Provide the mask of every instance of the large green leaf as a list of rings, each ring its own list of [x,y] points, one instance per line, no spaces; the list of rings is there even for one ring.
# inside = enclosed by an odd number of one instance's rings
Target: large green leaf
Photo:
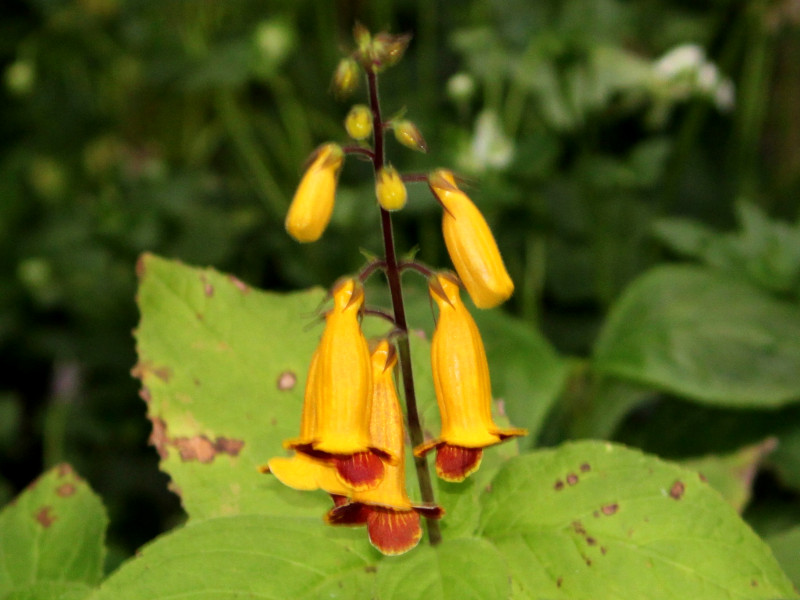
[[[513,598],[541,598],[586,600],[666,600],[691,598],[714,599],[797,597],[788,578],[782,572],[769,549],[722,498],[694,472],[621,446],[598,442],[580,442],[511,459],[496,476],[489,491],[484,494],[481,534],[494,543],[506,560],[513,577]]]
[[[347,528],[322,527],[316,519],[286,518],[255,515],[211,518],[192,524],[166,535],[145,547],[137,557],[127,562],[105,582],[90,600],[155,600],[173,598],[220,600],[246,598],[293,599],[342,598],[368,598],[372,583],[376,553],[357,531]]]
[[[146,254],[139,262],[140,283],[138,301],[142,317],[136,335],[139,360],[134,372],[142,382],[149,417],[153,424],[152,440],[161,457],[161,467],[171,476],[173,488],[181,497],[184,507],[192,518],[248,513],[298,515],[321,513],[328,504],[323,494],[300,494],[257,472],[257,466],[282,453],[281,441],[297,434],[307,366],[322,327],[315,315],[324,294],[320,289],[294,294],[268,294],[252,288],[234,278],[209,269],[196,269]]]
[[[485,540],[474,538],[462,538],[445,541],[435,548],[427,546],[394,560],[384,560],[379,564],[376,585],[376,598],[383,600],[402,600],[415,599],[436,600],[483,600],[507,598],[510,591],[509,575],[502,558],[495,547]],[[478,562],[481,568],[475,568]]]
[[[613,308],[594,348],[594,367],[600,372],[669,391],[702,402],[734,406],[777,406],[800,399],[800,308],[773,298],[746,283],[708,269],[688,266],[667,266],[654,269],[633,283]]]
[[[107,517],[101,502],[85,482],[65,463],[52,469],[40,477],[0,513],[0,599],[39,598],[43,599],[60,598],[75,600],[85,595],[91,585],[98,583],[101,577],[105,553],[104,542]]]

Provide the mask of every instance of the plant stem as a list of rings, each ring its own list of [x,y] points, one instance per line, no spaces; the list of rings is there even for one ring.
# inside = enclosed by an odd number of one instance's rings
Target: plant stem
[[[404,334],[397,338],[397,343],[408,423],[409,436],[413,447],[421,444],[424,440],[415,393],[407,325],[400,278],[400,271],[394,242],[391,213],[381,208],[381,222],[385,255],[385,271],[389,286],[393,307],[395,326]],[[385,158],[384,147],[384,132],[379,100],[377,74],[374,69],[366,68],[367,74],[370,105],[373,117],[373,139],[374,143],[373,164],[376,174],[384,165]],[[422,457],[415,457],[415,467],[422,501],[427,504],[435,504],[432,482],[426,459]],[[437,545],[441,540],[441,534],[437,520],[427,518],[427,528],[430,545]]]

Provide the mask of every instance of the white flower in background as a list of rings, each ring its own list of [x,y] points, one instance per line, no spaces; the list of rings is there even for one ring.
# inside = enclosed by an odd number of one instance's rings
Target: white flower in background
[[[709,99],[721,110],[731,110],[735,102],[735,90],[733,82],[728,78],[721,75],[717,66],[707,59],[704,49],[696,44],[683,44],[672,49],[652,64],[657,86],[668,99],[675,101],[685,100],[694,95],[698,95]]]
[[[477,117],[474,132],[467,156],[463,156],[462,162],[464,167],[475,172],[485,171],[487,169],[501,170],[509,166],[513,158],[514,152],[514,142],[504,133],[497,114],[491,110],[484,110]]]
[[[476,86],[474,79],[471,75],[462,72],[455,74],[447,81],[446,88],[448,96],[455,102],[465,102],[471,100],[474,95]]]

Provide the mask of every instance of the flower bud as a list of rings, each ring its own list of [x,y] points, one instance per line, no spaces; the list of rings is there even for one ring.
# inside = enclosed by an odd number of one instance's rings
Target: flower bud
[[[313,242],[320,238],[330,220],[334,204],[335,191],[339,173],[344,159],[344,153],[337,144],[328,143],[319,147],[312,156],[311,163],[304,174],[292,200],[285,222],[285,227],[288,233],[299,242]]]
[[[407,199],[407,190],[398,171],[393,167],[389,165],[380,169],[377,174],[376,189],[376,194],[379,204],[384,210],[391,211],[396,211],[401,209],[405,206]]]
[[[425,153],[427,152],[427,145],[421,133],[415,124],[408,120],[401,120],[393,123],[393,129],[395,137],[399,143],[411,149]]]
[[[349,97],[355,90],[358,86],[359,80],[359,67],[357,62],[353,58],[347,57],[340,60],[334,73],[331,84],[331,88],[334,94],[337,98],[342,99]]]
[[[363,140],[370,136],[372,132],[372,122],[373,116],[371,111],[368,106],[361,104],[357,104],[351,108],[345,120],[345,127],[349,136],[356,140]]]
[[[458,275],[476,306],[480,308],[491,308],[500,304],[510,297],[515,287],[507,272],[495,240],[483,216],[466,194],[459,189],[451,172],[447,170],[437,170],[429,176],[429,185],[444,209],[442,228],[447,249]]]
[[[511,437],[526,435],[527,430],[514,428],[501,429],[494,423],[491,413],[492,394],[488,365],[484,348],[477,326],[461,300],[457,283],[451,274],[439,273],[429,280],[430,296],[440,310],[431,345],[431,359],[436,397],[442,420],[440,437],[422,444],[413,450],[416,456],[422,456],[434,448],[437,449],[436,469],[440,477],[449,481],[461,481],[480,466],[483,447],[497,444]]]
[[[374,37],[372,49],[374,62],[381,68],[392,66],[398,62],[403,56],[412,38],[411,34],[403,34],[395,35],[384,32],[380,32]]]

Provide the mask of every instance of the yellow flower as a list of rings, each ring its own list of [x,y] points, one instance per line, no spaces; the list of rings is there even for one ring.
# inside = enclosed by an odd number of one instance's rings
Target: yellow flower
[[[483,344],[477,326],[461,300],[458,285],[451,274],[439,273],[429,280],[429,293],[440,309],[431,345],[431,357],[435,391],[442,421],[440,436],[415,448],[414,454],[421,457],[432,449],[437,448],[436,468],[439,476],[447,481],[461,481],[479,467],[484,447],[499,443],[510,437],[527,435],[527,430],[517,428],[501,429],[494,423],[491,413],[492,394],[488,365]]]
[[[357,279],[343,278],[333,288],[333,308],[326,316],[326,324],[318,348],[319,356],[313,392],[315,399],[315,434],[311,444],[312,451],[332,458],[342,482],[354,489],[368,489],[376,486],[383,476],[384,467],[381,458],[386,452],[373,444],[370,437],[370,426],[372,395],[372,383],[369,348],[361,329],[359,319],[364,300],[363,287]]]
[[[372,113],[368,106],[361,104],[357,104],[352,107],[345,120],[345,128],[349,136],[357,140],[362,140],[367,138],[372,132]]]
[[[384,478],[376,489],[353,492],[347,500],[341,499],[326,516],[326,522],[336,525],[366,525],[371,543],[381,552],[388,555],[402,554],[417,545],[421,537],[420,514],[433,518],[440,518],[444,511],[438,506],[413,504],[407,496],[405,484],[403,419],[394,383],[393,373],[397,360],[394,347],[386,340],[381,340],[372,353],[373,402],[370,431],[374,443],[385,447],[392,460],[387,464]]]
[[[437,170],[429,176],[429,185],[444,209],[443,222],[443,233],[448,252],[458,274],[474,303],[479,308],[491,308],[507,300],[513,292],[514,285],[507,272],[495,240],[482,214],[467,196],[459,189],[451,172],[447,170]]]
[[[379,203],[382,208],[388,211],[396,211],[401,209],[405,206],[407,199],[407,191],[400,175],[395,168],[389,165],[381,168],[377,174],[376,187],[376,195]]]
[[[339,479],[336,474],[336,468],[332,461],[313,455],[312,445],[316,435],[316,406],[314,392],[316,381],[319,352],[315,351],[308,372],[304,395],[304,401],[301,415],[300,434],[297,438],[285,440],[283,444],[285,448],[297,450],[292,457],[276,457],[269,460],[267,464],[258,468],[263,473],[271,473],[283,484],[298,490],[314,490],[321,489],[335,495],[347,494],[349,490]]]
[[[303,176],[292,200],[285,222],[286,231],[299,242],[313,242],[320,238],[330,220],[333,209],[337,179],[345,156],[340,146],[333,143],[328,143],[319,147],[312,156],[310,165]]]
[[[349,57],[340,60],[334,73],[331,84],[332,89],[337,98],[343,99],[351,95],[358,85],[359,79],[359,68],[357,62],[353,59]]]

